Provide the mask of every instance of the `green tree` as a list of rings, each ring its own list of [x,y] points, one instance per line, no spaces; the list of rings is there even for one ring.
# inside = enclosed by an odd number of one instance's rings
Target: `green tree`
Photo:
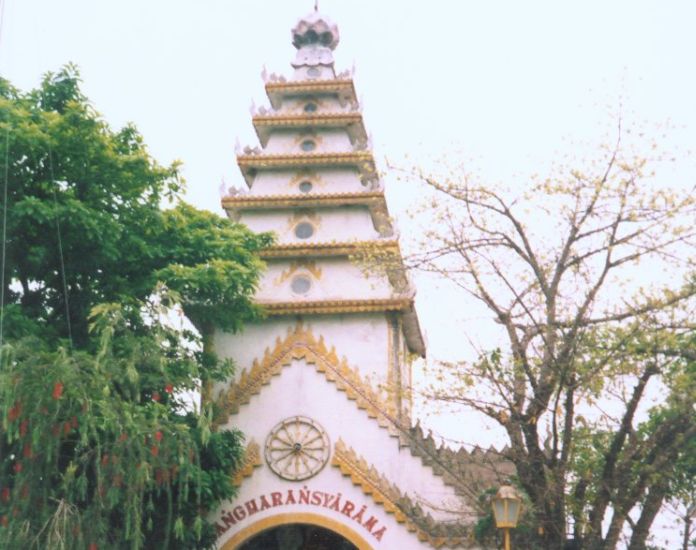
[[[209,404],[198,410],[185,397],[210,382],[229,376],[231,365],[220,361],[204,346],[214,326],[233,331],[260,313],[251,301],[262,265],[255,253],[271,239],[181,202],[183,186],[176,163],[166,168],[154,162],[134,126],[112,131],[80,92],[78,72],[71,66],[46,76],[39,88],[24,94],[0,79],[0,134],[3,223],[6,227],[2,287],[0,390],[0,546],[11,548],[80,548],[207,547],[214,543],[215,531],[205,520],[206,512],[234,492],[230,475],[240,458],[242,438],[238,432],[211,433]],[[193,322],[199,333],[175,320],[182,312]]]
[[[642,156],[621,142],[626,138],[619,127],[619,138],[586,164],[570,161],[550,177],[511,189],[480,184],[470,175],[433,176],[417,173],[433,190],[428,210],[437,214],[424,230],[423,252],[411,258],[410,266],[444,276],[479,303],[499,328],[503,347],[482,351],[477,360],[444,365],[440,383],[427,396],[468,407],[493,420],[504,430],[510,443],[506,457],[516,465],[517,481],[532,504],[539,548],[614,549],[628,531],[630,549],[644,548],[656,513],[664,502],[684,448],[696,435],[693,362],[678,352],[688,348],[679,342],[693,341],[694,280],[674,276],[689,269],[696,237],[693,222],[696,211],[693,190],[677,191],[659,184],[652,170],[667,158],[652,147]],[[651,406],[650,395],[662,395],[665,404],[651,407],[649,420],[642,421]],[[672,273],[659,282],[650,276],[664,268]]]

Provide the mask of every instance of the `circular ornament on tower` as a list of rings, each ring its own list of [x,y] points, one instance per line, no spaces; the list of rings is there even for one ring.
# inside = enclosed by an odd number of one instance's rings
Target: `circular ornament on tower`
[[[304,240],[310,238],[314,233],[314,228],[312,224],[308,222],[301,222],[295,226],[294,231],[296,237]]]
[[[268,465],[274,473],[283,479],[294,481],[301,481],[314,476],[326,465],[330,456],[330,441],[327,433],[318,423],[307,417],[301,416],[293,416],[278,423],[270,432],[265,442],[265,458]]]
[[[293,293],[300,295],[304,295],[308,293],[311,289],[312,285],[311,279],[305,275],[296,275],[291,281],[291,289]]]
[[[300,145],[301,149],[305,152],[310,152],[315,150],[316,148],[316,142],[311,139],[307,139],[302,141]]]

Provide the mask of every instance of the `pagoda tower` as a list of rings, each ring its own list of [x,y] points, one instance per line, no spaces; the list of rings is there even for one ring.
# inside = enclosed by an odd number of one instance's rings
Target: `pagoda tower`
[[[238,496],[214,513],[221,549],[410,549],[440,547],[476,548],[471,529],[479,514],[471,480],[490,479],[496,457],[487,452],[453,452],[436,444],[411,422],[411,357],[425,355],[425,347],[414,306],[414,290],[402,269],[366,269],[361,257],[387,254],[397,266],[401,257],[396,231],[390,218],[351,75],[334,71],[333,51],[339,41],[338,28],[316,10],[292,28],[292,42],[297,50],[291,78],[264,74],[269,106],[254,111],[252,121],[261,146],[238,151],[237,162],[249,190],[231,193],[221,201],[229,217],[259,232],[273,231],[277,242],[261,253],[268,265],[255,299],[268,313],[264,321],[248,325],[240,335],[217,331],[213,340],[217,354],[233,359],[238,369],[233,379],[212,389],[209,396],[219,404],[218,429],[240,428],[247,436],[243,469],[237,474]]]

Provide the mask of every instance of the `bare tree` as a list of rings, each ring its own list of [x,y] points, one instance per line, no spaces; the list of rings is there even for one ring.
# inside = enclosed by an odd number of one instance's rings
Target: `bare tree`
[[[504,333],[505,347],[482,353],[477,361],[448,364],[444,376],[448,383],[432,390],[430,397],[467,406],[494,420],[504,429],[510,444],[508,457],[516,466],[519,482],[533,505],[542,549],[561,549],[572,537],[576,548],[613,549],[628,532],[629,549],[645,548],[652,524],[667,495],[672,468],[686,442],[696,437],[694,361],[687,356],[694,329],[689,309],[694,307],[695,280],[685,276],[693,267],[696,211],[692,188],[681,192],[657,185],[652,167],[666,159],[649,147],[650,155],[636,155],[623,145],[620,123],[614,144],[601,149],[600,160],[587,164],[587,169],[559,170],[558,175],[513,193],[474,183],[470,177],[455,175],[445,178],[416,174],[436,192],[428,208],[438,216],[424,233],[423,251],[410,259],[410,267],[442,274],[484,306]],[[647,414],[646,398],[658,391],[665,401]],[[650,273],[668,267],[671,271],[661,285]]]

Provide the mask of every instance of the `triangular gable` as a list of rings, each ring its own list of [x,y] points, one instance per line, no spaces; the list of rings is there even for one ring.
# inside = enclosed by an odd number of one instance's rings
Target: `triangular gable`
[[[478,505],[478,496],[484,484],[493,485],[514,474],[515,468],[505,457],[504,453],[493,449],[486,451],[477,448],[471,453],[462,448],[456,452],[444,446],[436,446],[431,436],[425,437],[419,425],[412,427],[403,425],[397,418],[395,408],[386,393],[375,390],[367,379],[363,378],[357,369],[349,366],[346,358],[339,359],[334,346],[328,349],[322,336],[317,339],[300,321],[294,328],[290,328],[285,339],[277,338],[273,350],[266,348],[262,360],[255,359],[250,370],[244,369],[235,383],[231,384],[227,391],[222,391],[216,400],[217,412],[214,422],[217,428],[228,421],[230,415],[238,413],[241,405],[248,404],[252,396],[260,393],[265,385],[269,385],[273,377],[281,374],[282,370],[296,360],[303,360],[321,373],[361,409],[366,411],[369,417],[373,419],[392,436],[399,438],[399,444],[409,448],[412,455],[417,457],[458,494],[474,507]]]

